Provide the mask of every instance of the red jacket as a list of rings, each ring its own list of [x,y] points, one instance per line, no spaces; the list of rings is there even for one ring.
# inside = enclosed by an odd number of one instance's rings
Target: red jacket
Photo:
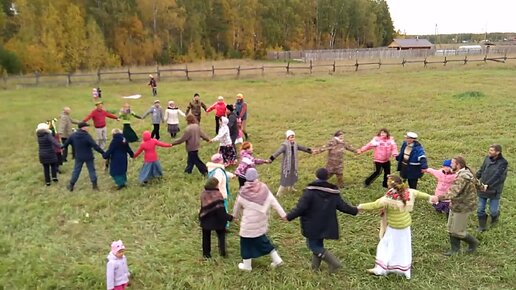
[[[165,147],[172,147],[172,145],[170,144],[158,141],[157,139],[151,138],[151,133],[148,131],[144,131],[143,134],[143,140],[136,152],[134,154],[134,158],[136,158],[143,150],[144,152],[144,161],[147,162],[153,162],[158,160],[158,158],[156,150],[156,146]]]
[[[102,128],[106,126],[106,117],[114,119],[118,119],[118,117],[112,114],[105,111],[106,110],[100,109],[100,110],[96,108],[90,112],[90,114],[82,121],[86,122],[91,119],[93,120],[94,127],[97,128]]]
[[[221,117],[226,115],[226,104],[223,102],[225,101],[218,101],[215,103],[206,110],[206,112],[209,112],[215,109],[216,111],[215,113],[217,117]]]

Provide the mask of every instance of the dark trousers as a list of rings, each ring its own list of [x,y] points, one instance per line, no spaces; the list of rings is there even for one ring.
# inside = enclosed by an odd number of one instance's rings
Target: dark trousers
[[[187,165],[184,171],[189,174],[191,174],[193,170],[193,167],[196,166],[198,170],[199,170],[201,174],[206,175],[208,171],[206,166],[200,159],[198,155],[198,151],[189,151],[188,154]]]
[[[409,188],[413,189],[417,189],[418,178],[412,179],[407,178],[408,165],[402,164],[401,167],[400,175],[403,180],[408,182]]]
[[[152,95],[155,96],[157,95],[157,87],[152,87]]]
[[[63,162],[67,162],[68,149],[68,145],[67,147],[65,147],[62,154]],[[68,138],[61,138],[61,143],[64,144]],[[72,148],[71,153],[73,159],[74,157],[74,149],[72,145]]]
[[[45,183],[49,184],[51,180],[51,176],[53,180],[54,179],[57,179],[57,163],[52,163],[50,164],[42,164],[44,173]]]
[[[321,254],[325,252],[324,243],[324,239],[311,239],[307,238],[306,241],[308,247],[312,252],[313,254],[317,255]]]
[[[207,258],[211,258],[211,234],[212,230],[207,230],[203,229],[202,232],[202,242],[203,256]],[[218,241],[219,255],[225,257],[226,255],[225,232],[225,230],[223,229],[219,229],[221,230],[215,230],[215,231],[217,235]]]
[[[218,134],[220,126],[220,121],[221,117],[215,116],[215,130],[216,134]]]
[[[160,128],[160,124],[153,124],[153,130],[151,134],[151,138],[154,138],[158,140],[160,139],[160,134],[159,132]]]
[[[390,176],[391,170],[391,165],[390,161],[383,163],[378,162],[374,162],[375,166],[375,170],[364,182],[366,186],[369,186],[381,173],[383,169],[384,175],[384,176],[382,184],[383,187],[387,188],[387,178],[389,174]]]
[[[239,189],[240,188],[245,184],[246,180],[244,177],[238,176],[239,185]]]
[[[82,161],[75,159],[75,161],[70,183],[73,186],[77,181],[79,177],[84,163],[86,163],[90,179],[93,185],[97,183],[97,178],[95,169],[94,164],[94,160]]]

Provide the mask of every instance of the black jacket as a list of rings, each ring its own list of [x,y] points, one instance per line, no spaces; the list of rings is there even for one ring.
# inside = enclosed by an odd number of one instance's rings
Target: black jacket
[[[122,133],[114,134],[108,150],[103,154],[103,159],[110,159],[110,168],[109,168],[111,176],[123,175],[127,173],[127,168],[128,160],[127,155],[133,158],[134,154],[128,143],[125,139]]]
[[[228,125],[230,133],[230,137],[232,141],[233,145],[238,137],[238,130],[237,117],[235,113],[233,112],[232,112],[227,116],[228,120]]]
[[[299,200],[297,206],[286,216],[289,221],[301,216],[301,228],[303,236],[310,239],[339,239],[339,229],[336,212],[338,210],[344,213],[355,215],[358,213],[358,209],[345,203],[340,195],[338,187],[326,181],[316,180],[308,185],[304,190],[303,194]]]
[[[37,138],[39,150],[39,157],[40,163],[45,164],[49,164],[58,163],[58,158],[56,152],[55,147],[59,148],[60,146],[59,142],[52,136],[50,132],[42,130],[37,131]]]
[[[500,198],[503,188],[507,173],[508,163],[506,159],[505,159],[500,152],[498,158],[494,159],[489,158],[489,156],[486,157],[480,169],[477,171],[476,176],[482,183],[488,185],[487,192],[478,191],[478,196],[484,198]]]
[[[224,207],[224,201],[220,200],[209,205],[200,210],[204,210],[218,206],[220,207],[210,211],[209,213],[202,217],[199,217],[200,223],[201,228],[205,230],[221,230],[225,229],[227,221],[233,221],[233,216],[227,213]]]
[[[72,145],[74,149],[75,155],[75,161],[86,161],[93,160],[94,158],[92,150],[93,149],[102,154],[105,152],[95,143],[93,139],[88,132],[80,129],[73,133],[66,141],[62,146],[62,148],[66,148],[68,145]]]

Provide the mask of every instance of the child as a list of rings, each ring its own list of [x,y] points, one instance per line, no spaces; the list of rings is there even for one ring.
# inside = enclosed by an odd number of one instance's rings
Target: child
[[[185,117],[185,113],[184,113],[177,107],[173,101],[169,101],[168,104],[167,110],[166,110],[164,115],[164,119],[168,126],[168,131],[173,139],[174,138],[175,138],[178,132],[180,132],[179,123],[179,115]]]
[[[432,175],[437,179],[438,183],[436,187],[434,195],[438,197],[445,194],[451,186],[456,178],[456,174],[453,171],[451,167],[451,158],[443,162],[442,166],[443,166],[440,170],[431,168],[425,169],[423,171]],[[449,210],[450,200],[444,200],[432,205],[436,211],[441,213],[448,214]]]
[[[199,214],[199,218],[202,231],[202,242],[203,256],[206,258],[211,258],[211,233],[213,230],[217,233],[219,252],[222,257],[226,257],[225,230],[226,223],[233,220],[233,216],[227,214],[224,204],[224,199],[218,188],[219,180],[214,177],[210,177],[207,181],[204,188],[205,189],[201,194],[201,208]]]
[[[269,158],[270,162],[274,161],[278,156],[283,154],[282,164],[281,168],[281,172],[280,185],[278,190],[276,196],[282,196],[285,191],[296,191],[293,186],[297,182],[298,178],[298,151],[302,151],[307,153],[312,154],[312,150],[311,149],[297,144],[295,138],[295,133],[291,130],[287,130],[285,134],[286,135],[286,139],[276,151]]]
[[[391,172],[391,167],[390,158],[391,156],[395,158],[398,156],[397,146],[394,139],[390,135],[389,131],[385,128],[381,128],[378,133],[369,143],[365,145],[356,152],[360,154],[369,150],[374,149],[373,159],[375,166],[375,170],[364,182],[364,186],[367,187],[379,176],[383,168],[384,176],[382,186],[387,189],[387,179]]]
[[[253,157],[253,146],[250,142],[246,141],[241,145],[240,158],[240,162],[235,172],[235,175],[238,176],[239,184],[240,189],[244,184],[246,180],[245,178],[245,174],[249,168],[255,168],[255,166],[266,163],[270,163],[269,160],[260,159]]]
[[[92,90],[92,94],[93,102],[97,102],[99,98],[98,88],[97,90],[97,88],[93,88]]]
[[[347,142],[343,138],[343,131],[339,130],[334,134],[334,137],[324,146],[314,151],[314,153],[320,153],[326,151],[328,151],[327,163],[325,168],[327,169],[330,175],[328,176],[336,175],[337,180],[337,184],[339,188],[343,188],[344,185],[343,180],[343,161],[344,151],[347,150],[354,153],[358,152]]]
[[[223,162],[223,158],[221,154],[217,153],[211,157],[211,162],[207,162],[208,177],[212,177],[216,178],[219,182],[218,184],[218,188],[222,195],[224,200],[224,207],[228,213],[228,201],[231,196],[229,184],[229,180],[235,177],[235,175],[231,173],[226,171]],[[226,228],[230,227],[228,221]]]
[[[128,162],[127,155],[133,158],[134,154],[128,143],[124,137],[120,129],[113,129],[112,132],[113,138],[109,146],[109,148],[103,155],[103,159],[111,159],[110,165],[109,172],[115,182],[117,186],[117,191],[125,187],[126,187],[127,177],[127,166]]]
[[[332,184],[327,181],[330,175],[328,169],[321,168],[316,171],[317,180],[309,184],[305,190],[296,207],[285,217],[289,221],[301,216],[301,227],[303,236],[305,236],[308,247],[313,253],[311,266],[313,271],[318,271],[322,260],[329,265],[330,274],[334,272],[341,267],[341,263],[334,255],[324,248],[324,239],[339,239],[339,227],[337,217],[337,210],[351,215],[355,215],[359,212],[356,207],[351,206],[344,202],[336,185]]]
[[[123,126],[123,134],[126,140],[130,143],[138,141],[138,137],[134,130],[132,129],[131,125],[131,121],[132,117],[139,118],[137,119],[142,119],[142,118],[131,110],[131,106],[127,103],[125,103],[121,109],[118,116],[119,119],[122,120]]]
[[[229,120],[225,117],[221,117],[220,122],[220,127],[218,133],[215,137],[210,140],[210,142],[218,141],[220,142],[219,149],[219,153],[222,154],[224,160],[224,164],[226,167],[232,165],[236,163],[236,155],[235,148],[232,143],[230,135],[230,131],[228,125]]]
[[[58,157],[56,153],[56,148],[60,148],[60,144],[51,134],[48,124],[44,123],[40,123],[37,127],[36,132],[39,149],[39,160],[43,167],[46,187],[51,185],[51,176],[53,182],[58,182],[57,174],[58,162]]]
[[[126,258],[124,254],[125,250],[125,246],[121,240],[117,240],[119,241],[114,241],[111,245],[111,250],[107,257],[108,262],[107,263],[106,271],[107,289],[110,290],[125,290],[128,285],[130,275],[128,267]]]
[[[164,115],[162,107],[160,106],[160,102],[159,100],[155,100],[153,106],[151,106],[147,112],[142,116],[143,120],[147,115],[151,114],[151,119],[153,126],[153,130],[151,134],[151,138],[154,138],[158,140],[160,139],[160,125],[164,120]]]
[[[411,279],[412,246],[411,245],[411,216],[410,212],[413,210],[415,198],[426,199],[431,203],[431,196],[427,194],[413,189],[409,189],[399,176],[390,175],[388,178],[388,190],[384,196],[373,202],[358,205],[358,210],[374,210],[383,209],[382,221],[381,225],[380,234],[381,239],[377,247],[375,264],[374,268],[367,270],[371,275],[383,276],[392,273],[404,275],[407,279]]]
[[[134,158],[137,158],[142,151],[144,152],[144,164],[140,172],[139,177],[139,182],[143,185],[147,183],[150,178],[156,177],[160,177],[163,175],[161,166],[158,157],[156,150],[156,146],[165,147],[172,147],[172,145],[167,143],[161,142],[155,139],[151,138],[151,133],[148,131],[143,131],[143,140],[138,149],[134,154]]]
[[[238,265],[239,269],[245,271],[252,271],[252,259],[260,257],[269,253],[272,259],[271,267],[274,268],[281,265],[283,261],[266,235],[268,228],[269,209],[272,207],[276,210],[282,219],[286,219],[286,214],[281,206],[265,184],[258,180],[258,172],[253,167],[247,170],[245,177],[247,181],[241,189],[235,201],[233,212],[233,216],[237,219],[242,209],[242,214],[240,226],[240,240],[241,254],[243,262]]]

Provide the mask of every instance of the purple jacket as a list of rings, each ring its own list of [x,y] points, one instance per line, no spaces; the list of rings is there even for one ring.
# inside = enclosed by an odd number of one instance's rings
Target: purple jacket
[[[241,150],[240,155],[241,155],[240,162],[236,170],[235,171],[235,175],[245,178],[245,174],[249,168],[255,168],[256,165],[264,164],[267,160],[255,158],[252,154],[252,153],[247,150]]]

